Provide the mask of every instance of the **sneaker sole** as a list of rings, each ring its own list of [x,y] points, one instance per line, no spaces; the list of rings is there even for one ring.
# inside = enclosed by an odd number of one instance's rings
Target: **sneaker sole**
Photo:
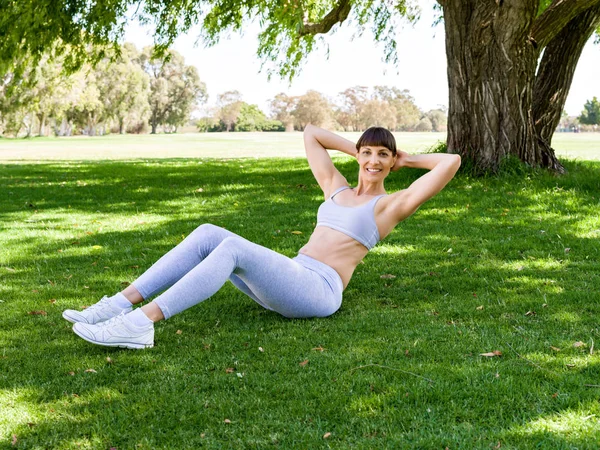
[[[153,343],[149,344],[144,344],[128,343],[130,342],[125,343],[113,342],[110,343],[98,341],[91,339],[81,334],[73,327],[73,332],[81,338],[86,341],[90,343],[103,346],[112,347],[132,349],[139,349],[152,348],[154,344]]]

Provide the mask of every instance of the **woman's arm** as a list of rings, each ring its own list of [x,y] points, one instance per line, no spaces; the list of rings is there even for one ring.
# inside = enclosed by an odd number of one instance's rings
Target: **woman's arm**
[[[410,155],[407,153],[399,151],[397,160],[393,170],[397,170],[402,167],[428,169],[429,171],[415,181],[405,190],[392,194],[393,199],[390,205],[397,222],[399,222],[412,214],[425,202],[441,191],[454,176],[461,164],[461,159],[459,155],[438,153],[430,154]]]
[[[327,150],[337,150],[352,156],[356,156],[356,151],[355,144],[348,140],[336,134],[310,124],[304,128],[304,142],[307,159],[312,172],[319,185],[323,191],[326,198],[336,189],[340,187],[348,184],[346,180],[335,167]]]

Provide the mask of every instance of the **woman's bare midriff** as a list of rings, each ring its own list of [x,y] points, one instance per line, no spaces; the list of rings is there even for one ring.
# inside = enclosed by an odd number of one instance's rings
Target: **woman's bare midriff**
[[[307,244],[299,250],[299,253],[306,255],[330,266],[340,275],[345,289],[349,282],[356,267],[368,252],[367,248],[359,242],[339,231],[323,226],[316,227]]]

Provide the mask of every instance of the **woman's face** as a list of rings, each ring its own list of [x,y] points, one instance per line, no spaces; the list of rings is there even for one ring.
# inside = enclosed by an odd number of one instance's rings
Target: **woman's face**
[[[360,167],[359,175],[366,181],[372,181],[383,180],[389,173],[396,161],[396,156],[394,156],[391,150],[381,146],[362,146],[356,156]]]

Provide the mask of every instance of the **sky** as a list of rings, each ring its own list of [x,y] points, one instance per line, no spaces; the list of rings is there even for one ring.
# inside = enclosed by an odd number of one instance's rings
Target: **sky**
[[[360,38],[353,38],[354,30],[350,27],[342,25],[334,34],[325,36],[325,45],[309,55],[299,75],[290,84],[274,75],[269,81],[266,71],[261,72],[261,62],[256,55],[258,27],[250,26],[243,36],[235,34],[223,39],[215,47],[207,48],[198,39],[197,29],[179,37],[172,47],[185,57],[186,63],[197,67],[201,79],[206,85],[209,97],[206,107],[214,106],[218,94],[231,90],[241,91],[244,102],[257,105],[265,112],[269,112],[268,101],[281,91],[291,96],[304,94],[309,90],[316,90],[332,99],[347,88],[357,85],[371,87],[378,85],[386,85],[409,90],[418,107],[424,111],[448,105],[448,89],[443,25],[432,27],[434,21],[433,0],[421,0],[421,18],[416,25],[406,24],[397,31],[398,55],[398,66],[382,62],[383,48],[373,41],[371,34],[367,32]],[[583,50],[564,109],[571,115],[580,115],[585,102],[595,96],[600,98],[600,45],[595,45],[591,39]],[[153,43],[152,30],[131,22],[126,31],[125,41],[134,43],[139,48]],[[326,45],[330,49],[327,56]]]

